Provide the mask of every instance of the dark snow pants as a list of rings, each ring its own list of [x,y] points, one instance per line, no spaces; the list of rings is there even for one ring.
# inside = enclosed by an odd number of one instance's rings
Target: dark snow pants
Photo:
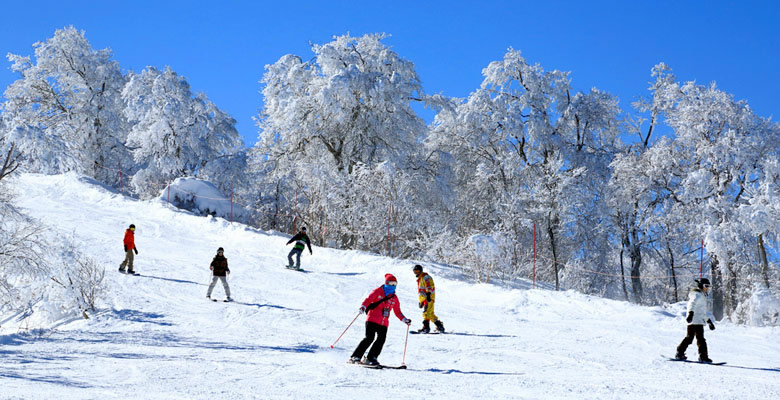
[[[368,359],[376,359],[381,353],[386,337],[388,327],[372,322],[366,322],[366,332],[365,337],[359,344],[353,353],[352,357],[362,358],[363,354],[372,342],[374,342],[367,356]],[[376,341],[373,340],[376,335]]]
[[[300,266],[300,258],[303,251],[303,249],[295,248],[293,248],[288,255],[288,266],[290,267],[294,266],[299,268]],[[297,255],[297,263],[293,265],[293,255]]]
[[[708,351],[706,341],[704,337],[704,325],[687,325],[687,334],[680,344],[677,349],[678,354],[684,354],[687,348],[693,341],[694,337],[696,337],[699,355],[701,357],[708,358]]]

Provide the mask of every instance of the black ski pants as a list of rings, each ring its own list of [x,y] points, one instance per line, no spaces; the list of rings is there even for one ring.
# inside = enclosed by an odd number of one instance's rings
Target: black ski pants
[[[373,344],[367,356],[368,359],[376,359],[380,354],[386,339],[388,327],[372,322],[366,322],[366,330],[365,337],[359,344],[351,356],[361,358],[369,346],[373,341]],[[374,339],[376,335],[376,341]]]
[[[680,344],[677,349],[678,354],[684,354],[687,348],[693,341],[694,337],[696,338],[698,349],[699,355],[705,358],[709,357],[708,356],[708,351],[706,341],[704,337],[704,325],[687,325],[687,334]]]

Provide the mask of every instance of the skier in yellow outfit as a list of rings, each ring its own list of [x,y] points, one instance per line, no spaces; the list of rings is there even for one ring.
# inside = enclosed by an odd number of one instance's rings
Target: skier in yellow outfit
[[[430,333],[430,321],[433,321],[436,326],[436,331],[442,333],[446,332],[443,324],[434,313],[435,291],[435,285],[432,277],[423,271],[422,265],[416,265],[412,268],[414,273],[417,278],[419,302],[419,307],[423,309],[423,327],[417,333]]]

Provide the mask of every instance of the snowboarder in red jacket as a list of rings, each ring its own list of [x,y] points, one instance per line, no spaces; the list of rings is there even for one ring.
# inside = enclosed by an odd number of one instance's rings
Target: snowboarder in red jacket
[[[371,293],[363,302],[359,311],[367,313],[366,330],[365,337],[359,344],[349,359],[349,363],[359,363],[370,366],[379,366],[377,358],[381,352],[385,341],[389,323],[390,311],[392,310],[399,320],[410,326],[411,320],[405,317],[401,311],[399,299],[395,294],[395,290],[397,283],[396,278],[391,274],[385,274],[385,284],[375,289]],[[366,357],[362,358],[364,353],[369,346],[372,346]]]
[[[134,274],[134,266],[133,268],[134,254],[132,253],[138,254],[138,251],[134,243],[134,236],[135,226],[134,224],[130,224],[128,229],[126,230],[123,241],[124,249],[125,253],[125,257],[124,261],[120,264],[119,271],[125,274],[125,267],[127,267],[127,273]]]

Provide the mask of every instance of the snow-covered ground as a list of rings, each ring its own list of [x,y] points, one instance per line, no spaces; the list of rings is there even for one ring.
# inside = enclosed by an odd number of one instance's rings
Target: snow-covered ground
[[[20,205],[54,229],[52,237],[74,235],[87,255],[105,263],[110,291],[100,311],[90,319],[65,321],[43,335],[11,333],[16,328],[6,315],[0,334],[0,398],[47,399],[241,399],[245,398],[324,399],[418,399],[422,398],[575,399],[775,399],[780,397],[780,329],[719,324],[716,331],[705,331],[713,360],[729,362],[724,367],[664,361],[660,354],[671,355],[685,332],[682,303],[667,309],[642,307],[568,292],[514,289],[466,282],[451,268],[425,264],[437,284],[437,312],[451,335],[409,335],[406,356],[407,370],[370,370],[344,363],[364,333],[362,314],[332,350],[330,346],[357,314],[362,298],[382,283],[385,272],[397,275],[402,309],[416,329],[421,324],[411,263],[359,252],[314,247],[313,257],[305,252],[301,261],[307,273],[286,270],[287,238],[210,217],[197,217],[158,201],[134,201],[74,175],[50,176],[22,175],[17,186]],[[210,302],[205,299],[211,259],[220,245],[229,259],[234,303]],[[392,318],[385,348],[379,359],[387,365],[402,364],[406,325]],[[115,272],[123,257],[121,241],[128,224],[136,224],[138,278]],[[695,342],[688,350],[689,359],[696,356]],[[224,296],[218,283],[214,294]]]

